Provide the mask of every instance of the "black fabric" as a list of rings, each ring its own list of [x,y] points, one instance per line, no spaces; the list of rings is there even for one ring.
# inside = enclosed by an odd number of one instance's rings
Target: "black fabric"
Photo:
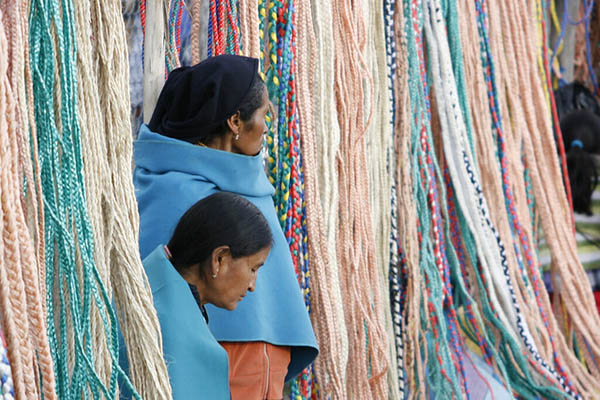
[[[171,72],[160,94],[153,114],[149,124],[150,130],[166,136],[191,142],[207,137],[237,111],[258,76],[258,59],[234,55],[220,55],[209,58],[194,66],[177,68]]]
[[[202,305],[201,299],[199,293],[197,289],[194,285],[189,284],[190,289],[193,296],[207,324],[209,323],[209,319],[208,314],[204,305]]]
[[[600,116],[600,106],[592,93],[583,85],[577,82],[572,82],[572,83],[562,86],[554,92],[556,105],[559,119],[560,120],[574,110],[589,110]]]

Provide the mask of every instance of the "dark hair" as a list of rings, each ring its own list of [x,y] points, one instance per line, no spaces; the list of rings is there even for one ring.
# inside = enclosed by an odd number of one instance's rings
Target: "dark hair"
[[[591,200],[592,194],[598,182],[598,178],[597,169],[593,154],[600,150],[600,118],[592,112],[588,110],[577,110],[570,113],[562,118],[560,122],[561,130],[565,147],[567,151],[567,166],[573,201],[573,207],[576,212],[592,215]]]
[[[588,153],[584,150],[578,147],[572,147],[567,154],[567,166],[573,202],[573,207],[576,212],[589,215],[593,215],[591,207],[592,202],[591,199],[598,181],[598,177],[595,162],[592,155]]]
[[[254,114],[263,104],[263,94],[265,90],[267,90],[266,86],[262,80],[257,78],[255,79],[246,96],[242,101],[238,110],[240,113],[240,117],[243,122],[249,122]],[[203,142],[210,142],[212,138],[224,135],[228,130],[227,119],[210,132],[208,132],[205,138],[199,140]]]
[[[210,258],[214,250],[221,246],[229,246],[231,257],[236,258],[250,256],[270,246],[273,240],[271,230],[265,218],[259,209],[247,199],[236,194],[225,192],[217,192],[197,202],[181,217],[168,244],[172,263],[180,273],[195,264],[200,264],[202,269]]]

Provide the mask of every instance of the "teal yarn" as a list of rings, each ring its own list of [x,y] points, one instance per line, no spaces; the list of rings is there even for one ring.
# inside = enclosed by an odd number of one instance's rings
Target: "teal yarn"
[[[427,284],[428,304],[421,302],[419,322],[426,337],[420,339],[427,343],[427,352],[426,377],[429,388],[417,388],[417,390],[428,390],[434,393],[442,393],[462,397],[462,385],[453,362],[453,352],[448,333],[448,327],[443,308],[444,298],[442,277],[434,256],[434,247],[441,245],[432,241],[432,211],[429,206],[439,207],[439,204],[429,204],[427,188],[435,184],[435,180],[439,178],[439,168],[430,173],[427,168],[429,156],[434,158],[429,121],[429,106],[427,96],[427,87],[422,85],[423,72],[418,53],[423,49],[416,46],[423,16],[414,1],[405,0],[402,5],[406,23],[404,27],[407,39],[407,57],[409,64],[409,74],[408,74],[411,109],[415,118],[411,120],[411,150],[413,170],[414,193],[419,223],[420,248],[419,253],[419,272]],[[421,130],[426,130],[426,139],[421,144]],[[429,325],[435,320],[435,326],[430,330]],[[430,153],[426,155],[425,150],[429,149]],[[420,356],[424,358],[423,349]]]
[[[115,398],[117,393],[117,379],[120,375],[131,388],[130,383],[118,364],[118,344],[116,316],[109,297],[94,262],[94,250],[93,231],[89,220],[83,176],[83,162],[77,100],[77,48],[73,4],[70,0],[32,0],[30,12],[30,57],[33,79],[33,95],[44,208],[46,219],[44,227],[48,318],[48,335],[55,369],[58,397],[62,399],[82,398],[86,399]],[[91,313],[95,305],[102,318],[112,364],[109,382],[103,382],[95,368],[95,350],[92,346]]]
[[[529,363],[533,360],[522,353],[521,345],[497,316],[486,293],[492,282],[485,282],[478,260],[478,254],[473,237],[459,206],[455,207],[459,215],[460,237],[476,278],[473,290],[479,292],[480,303],[475,303],[463,279],[458,251],[450,239],[451,235],[448,220],[448,203],[438,160],[443,160],[443,154],[436,155],[433,146],[428,85],[432,78],[432,57],[425,57],[423,42],[423,7],[428,7],[430,3],[414,0],[410,2],[406,0],[404,10],[407,21],[407,50],[409,66],[409,96],[412,114],[411,123],[411,143],[414,191],[419,223],[420,260],[419,265],[429,299],[434,305],[421,304],[420,314],[421,330],[426,337],[428,358],[426,368],[428,388],[418,388],[433,394],[469,396],[467,382],[461,381],[460,339],[456,339],[451,331],[453,324],[453,312],[461,307],[469,307],[470,319],[469,324],[481,333],[480,344],[489,350],[488,360],[494,360],[509,389],[515,390],[526,398],[534,398],[540,395],[551,398],[562,398],[566,394],[555,387],[539,386],[534,383]],[[462,52],[458,32],[456,3],[450,0],[443,3],[442,7],[452,65],[452,71],[456,77],[458,105],[464,118],[468,136],[468,146],[472,152],[474,147],[466,90]],[[487,218],[487,227],[493,231],[503,256],[503,248],[484,208],[482,216]],[[466,167],[472,172],[473,186],[477,188],[478,174],[473,164]],[[451,295],[456,304],[447,304],[444,295]],[[444,223],[432,223],[438,214]],[[427,51],[434,51],[428,46]],[[424,358],[424,348],[421,353]]]

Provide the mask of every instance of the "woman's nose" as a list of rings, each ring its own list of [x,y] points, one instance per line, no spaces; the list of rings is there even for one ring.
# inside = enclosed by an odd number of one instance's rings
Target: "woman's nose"
[[[248,291],[253,292],[254,292],[256,285],[256,278],[253,278],[250,282],[248,287]]]

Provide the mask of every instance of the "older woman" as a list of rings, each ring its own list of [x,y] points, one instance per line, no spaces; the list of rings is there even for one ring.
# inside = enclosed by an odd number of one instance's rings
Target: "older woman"
[[[143,258],[160,243],[164,243],[179,217],[198,199],[219,191],[228,191],[244,196],[264,214],[273,234],[273,245],[257,283],[260,289],[250,294],[233,313],[210,306],[211,331],[228,352],[230,365],[230,382],[233,399],[281,399],[284,380],[293,378],[316,357],[318,350],[309,317],[297,282],[289,249],[272,202],[274,190],[265,173],[261,151],[266,128],[265,119],[270,104],[265,86],[258,74],[258,60],[241,56],[223,55],[208,59],[197,65],[172,71],[162,91],[150,123],[142,126],[134,148],[135,171],[134,178],[140,213],[140,250]]]

